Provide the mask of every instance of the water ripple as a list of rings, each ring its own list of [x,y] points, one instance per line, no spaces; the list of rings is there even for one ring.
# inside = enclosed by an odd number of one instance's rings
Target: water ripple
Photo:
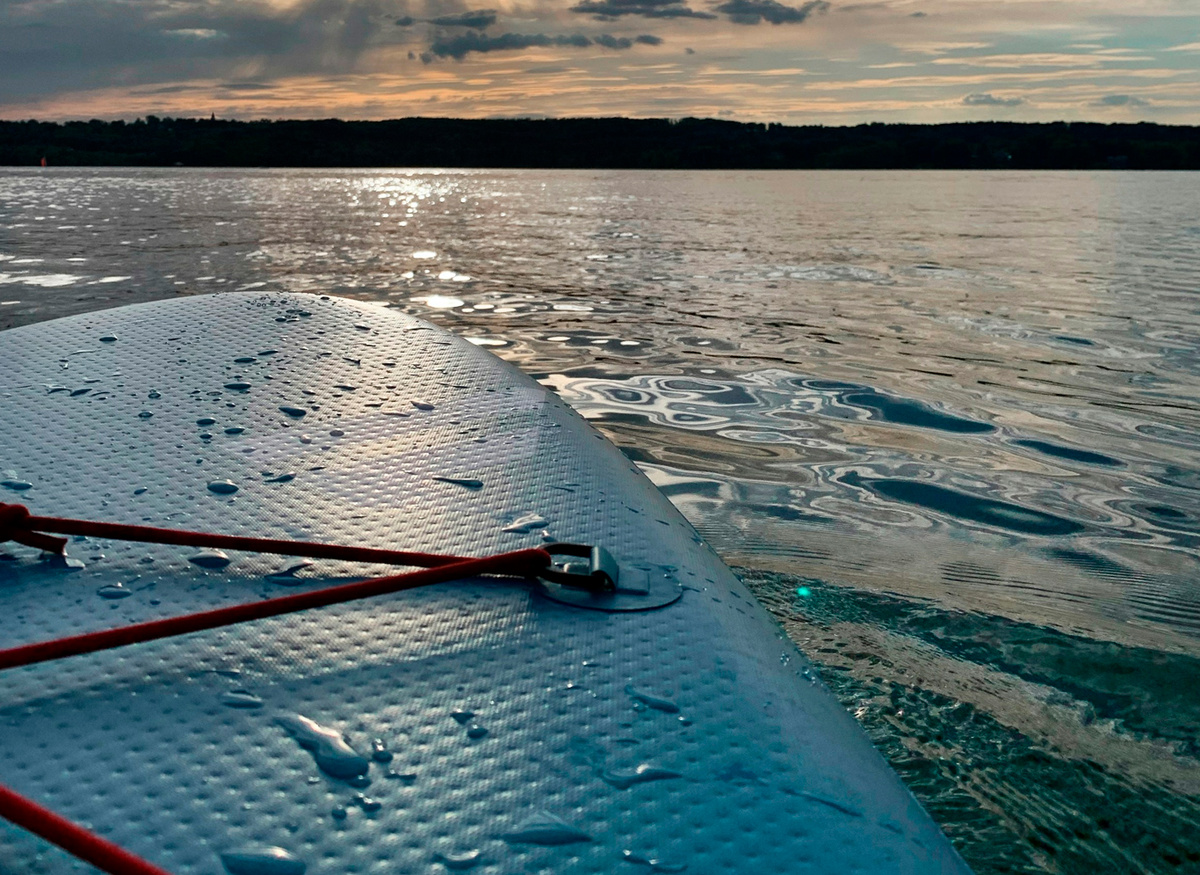
[[[1159,173],[653,173],[411,170],[307,171],[53,169],[0,171],[0,328],[137,301],[238,289],[344,294],[416,314],[485,345],[557,390],[624,449],[726,558],[748,565],[757,592],[809,652],[820,657],[845,700],[979,872],[1177,871],[1196,864],[1194,657],[1200,654],[1200,314],[1197,307],[1199,175]],[[768,585],[753,578],[771,572],[792,574]]]

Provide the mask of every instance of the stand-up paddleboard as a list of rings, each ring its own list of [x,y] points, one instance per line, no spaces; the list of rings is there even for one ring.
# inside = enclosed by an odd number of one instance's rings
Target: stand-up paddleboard
[[[0,499],[38,514],[201,531],[480,556],[559,541],[604,547],[616,562],[617,591],[601,595],[551,583],[460,581],[0,672],[0,783],[176,875],[274,875],[431,872],[956,873],[968,871],[946,840],[770,618],[689,525],[621,453],[548,391],[483,350],[412,317],[354,301],[303,295],[224,294],[141,305],[62,319],[0,333]],[[64,561],[12,543],[0,546],[0,648],[259,600],[388,571],[381,567],[75,537]],[[73,858],[12,826],[0,824],[0,874],[79,872]]]

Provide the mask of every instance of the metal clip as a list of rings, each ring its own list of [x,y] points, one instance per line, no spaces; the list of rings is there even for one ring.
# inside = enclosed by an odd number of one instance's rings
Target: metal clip
[[[610,593],[616,591],[619,580],[619,567],[613,556],[602,547],[567,543],[553,543],[542,548],[555,559],[551,565],[541,571],[539,577],[545,581],[577,589],[600,593]]]

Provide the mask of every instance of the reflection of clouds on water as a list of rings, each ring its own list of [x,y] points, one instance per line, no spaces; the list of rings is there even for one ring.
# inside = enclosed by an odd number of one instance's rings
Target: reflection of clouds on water
[[[1143,551],[1139,565],[1151,567],[1169,551],[1184,562],[1200,542],[1197,514],[1183,510],[1200,492],[1183,471],[1170,476],[1142,459],[1126,460],[1052,440],[1031,437],[1014,427],[992,424],[985,410],[960,411],[857,384],[817,379],[776,368],[742,374],[736,379],[712,376],[646,375],[625,378],[551,377],[547,379],[574,407],[622,443],[635,445],[634,458],[655,468],[657,482],[723,550],[742,555],[780,553],[782,540],[801,543],[813,526],[866,536],[884,529],[942,531],[969,542],[1037,545],[1085,538],[1090,557],[1130,548],[1160,550],[1157,557]],[[749,534],[758,522],[769,522],[775,534],[758,542]],[[720,455],[726,475],[717,481],[701,472],[712,471],[714,454]],[[1129,581],[1138,578],[1134,566],[1108,560]],[[1068,599],[1067,594],[1041,588],[1046,597]],[[1169,614],[1158,609],[1155,622],[1172,623]],[[1191,628],[1186,609],[1179,628]],[[1045,555],[1055,562],[1065,561],[1053,551]]]
[[[24,285],[45,288],[58,288],[75,285],[86,277],[62,273],[47,274],[9,273],[0,273],[0,285]]]

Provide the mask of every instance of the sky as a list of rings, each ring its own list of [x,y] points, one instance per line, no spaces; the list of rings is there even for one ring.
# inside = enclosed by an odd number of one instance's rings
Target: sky
[[[565,117],[569,116],[702,117],[795,124],[990,120],[1200,123],[1200,0],[673,0],[326,0],[0,0],[0,118],[50,120],[215,115],[221,118]]]

